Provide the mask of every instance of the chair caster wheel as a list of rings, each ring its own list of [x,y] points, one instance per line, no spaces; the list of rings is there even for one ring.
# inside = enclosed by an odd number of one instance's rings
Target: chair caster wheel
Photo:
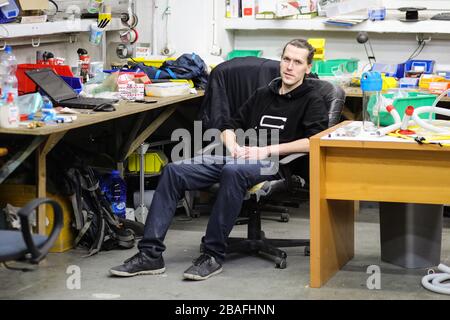
[[[289,214],[285,213],[284,213],[282,214],[281,215],[281,219],[280,217],[281,222],[288,222],[289,220]]]
[[[279,262],[276,262],[276,268],[283,269],[285,269],[287,266],[287,260],[285,259],[280,259]]]
[[[306,256],[310,256],[310,247],[308,246],[307,245],[304,249],[304,255]]]
[[[198,212],[191,212],[190,216],[193,218],[199,218],[200,217],[200,213]]]

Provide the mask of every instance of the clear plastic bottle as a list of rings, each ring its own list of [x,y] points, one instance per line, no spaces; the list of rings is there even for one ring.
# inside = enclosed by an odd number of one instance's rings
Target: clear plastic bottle
[[[13,93],[15,99],[18,95],[18,81],[16,76],[17,66],[17,61],[15,55],[13,54],[11,46],[6,46],[3,53],[0,56],[0,85],[2,90],[2,94],[7,97],[9,92]]]
[[[17,128],[19,125],[19,110],[17,106],[14,101],[14,97],[13,93],[9,92],[8,95],[6,103],[0,106],[0,127],[5,128]]]
[[[379,114],[381,109],[382,101],[382,97],[381,93],[382,89],[382,78],[380,73],[376,72],[367,72],[362,75],[361,80],[361,88],[363,95],[363,127],[364,131],[369,132],[374,132],[380,127],[380,123]]]
[[[108,178],[103,181],[101,188],[106,197],[110,203],[113,213],[117,216],[124,219],[126,218],[126,184],[124,180],[120,177],[119,171],[113,170]]]

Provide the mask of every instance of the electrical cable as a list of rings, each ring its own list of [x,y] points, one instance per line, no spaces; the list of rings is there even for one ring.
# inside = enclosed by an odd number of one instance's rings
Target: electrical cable
[[[444,273],[436,273],[432,270],[429,270],[428,275],[424,276],[421,282],[424,287],[429,290],[437,293],[450,295],[450,283],[447,282],[450,281],[450,267],[447,266],[441,263],[437,268]]]

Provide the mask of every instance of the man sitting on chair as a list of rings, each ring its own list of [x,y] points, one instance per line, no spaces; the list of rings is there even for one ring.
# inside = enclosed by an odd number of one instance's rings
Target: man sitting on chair
[[[239,113],[222,128],[221,139],[230,155],[225,157],[204,156],[169,164],[164,168],[150,207],[145,226],[144,236],[138,245],[139,252],[119,266],[110,269],[110,273],[117,276],[131,276],[149,274],[160,274],[166,270],[162,254],[166,248],[163,242],[172,220],[179,200],[183,197],[185,191],[203,189],[219,182],[220,186],[210,216],[205,235],[202,240],[203,252],[184,273],[184,279],[203,280],[221,272],[226,253],[227,239],[239,214],[248,189],[261,182],[280,178],[276,172],[268,173],[263,171],[272,164],[269,157],[309,151],[309,137],[327,128],[328,116],[325,104],[320,95],[303,79],[311,71],[314,48],[303,39],[295,39],[285,45],[280,62],[280,78],[275,79],[267,86],[258,89],[239,109]],[[258,131],[277,130],[277,143],[264,146],[257,144],[251,146],[238,144],[235,129],[254,129]]]

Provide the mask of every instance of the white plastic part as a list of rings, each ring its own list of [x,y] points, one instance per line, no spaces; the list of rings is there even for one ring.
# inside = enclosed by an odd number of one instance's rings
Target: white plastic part
[[[450,131],[446,129],[440,128],[432,124],[433,121],[425,120],[420,118],[419,115],[423,113],[432,112],[443,115],[450,116],[450,110],[438,107],[428,106],[424,106],[426,107],[422,107],[415,109],[412,118],[417,125],[421,126],[421,127],[430,131],[442,134],[450,134]]]
[[[450,267],[447,266],[441,263],[437,268],[444,273],[431,273],[423,277],[421,282],[424,287],[429,290],[437,293],[450,295],[450,284],[445,284],[446,281],[450,280]]]
[[[400,123],[395,123],[389,126],[382,128],[378,129],[376,132],[377,136],[384,136],[389,133],[394,131],[400,129],[400,128],[402,124],[399,122]]]
[[[390,112],[391,115],[394,119],[394,121],[397,125],[397,123],[401,123],[402,121],[398,112],[394,107]]]

